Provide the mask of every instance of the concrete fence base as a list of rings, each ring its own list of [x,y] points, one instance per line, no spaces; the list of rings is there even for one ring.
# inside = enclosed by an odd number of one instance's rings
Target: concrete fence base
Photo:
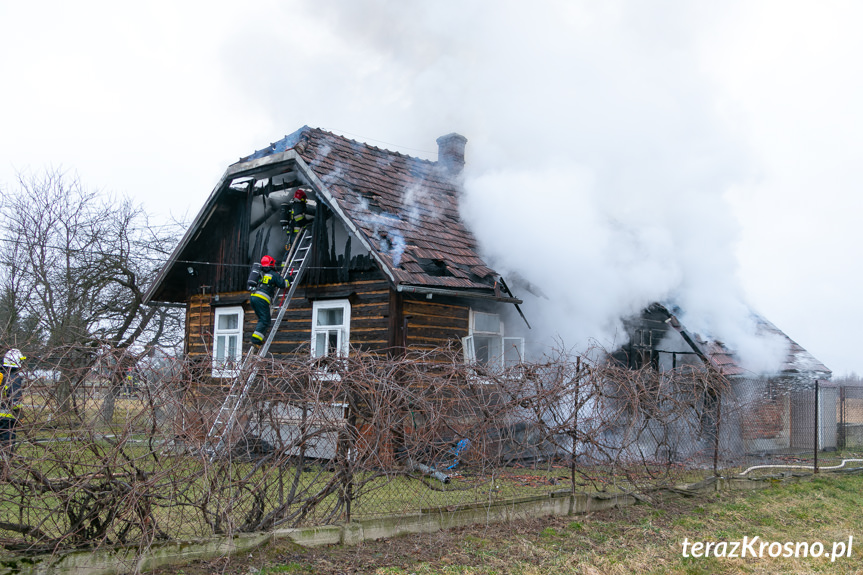
[[[280,529],[264,533],[239,534],[200,540],[159,543],[142,550],[128,547],[67,552],[44,556],[28,556],[0,559],[0,575],[110,575],[151,570],[169,565],[178,565],[196,560],[212,559],[253,550],[272,541],[288,539],[300,545],[309,547],[332,544],[354,545],[360,542],[416,533],[429,533],[451,528],[477,524],[506,522],[521,519],[581,514],[637,504],[642,497],[626,494],[572,494],[568,491],[491,503],[425,509],[417,513],[362,520],[343,525]],[[767,487],[778,481],[798,480],[801,475],[785,474],[778,477],[753,479],[747,478],[711,478],[695,484],[660,490],[650,495],[662,498],[684,496],[720,490],[747,490]]]

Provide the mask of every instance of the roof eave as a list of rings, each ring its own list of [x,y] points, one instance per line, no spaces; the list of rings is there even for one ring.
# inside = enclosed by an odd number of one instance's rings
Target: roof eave
[[[499,296],[492,293],[488,293],[465,290],[442,288],[427,286],[400,284],[395,289],[401,293],[415,293],[470,298],[491,300],[506,303],[510,303],[518,305],[524,303],[519,298]]]

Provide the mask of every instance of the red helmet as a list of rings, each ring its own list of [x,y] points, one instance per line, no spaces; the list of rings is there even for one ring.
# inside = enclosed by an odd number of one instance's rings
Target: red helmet
[[[307,199],[306,193],[303,189],[299,189],[295,192],[294,197],[294,199],[305,200]]]
[[[262,257],[261,262],[261,266],[264,268],[268,268],[275,267],[276,262],[275,262],[274,258],[268,255],[266,255]]]

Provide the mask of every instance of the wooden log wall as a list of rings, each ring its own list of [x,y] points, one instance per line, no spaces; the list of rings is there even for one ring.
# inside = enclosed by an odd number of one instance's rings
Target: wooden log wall
[[[270,348],[272,353],[277,356],[286,356],[297,355],[306,356],[310,354],[313,300],[325,300],[346,299],[351,303],[350,334],[350,344],[364,351],[385,351],[389,346],[388,328],[389,324],[387,315],[389,307],[390,293],[389,285],[379,272],[369,272],[364,274],[354,273],[354,281],[347,283],[338,283],[303,285],[296,292],[291,305],[288,309]],[[254,322],[245,328],[252,330]]]
[[[312,307],[314,300],[348,299],[351,304],[350,343],[365,351],[386,351],[390,346],[388,315],[391,291],[387,282],[379,272],[354,273],[355,279],[349,283],[302,285],[298,288],[269,349],[276,356],[288,357],[298,354],[306,356],[310,354]],[[187,306],[185,350],[188,357],[202,357],[211,355],[213,341],[214,305],[214,295],[194,295]],[[247,292],[219,293],[220,305],[242,305],[244,310],[243,347],[247,349],[250,335],[254,330],[257,319],[249,304]]]
[[[214,309],[211,305],[212,296],[198,294],[191,297],[187,306],[184,347],[185,353],[191,358],[209,355],[212,348],[212,336],[214,317]]]
[[[397,297],[386,281],[379,273],[369,272],[361,279],[348,283],[319,284],[299,287],[271,345],[271,352],[277,356],[306,355],[310,353],[312,306],[313,300],[348,299],[351,304],[350,343],[365,351],[393,352],[404,343],[409,349],[430,350],[453,344],[459,347],[461,338],[468,335],[469,304],[448,298],[428,299],[416,297]],[[187,308],[185,350],[189,357],[209,357],[213,343],[214,295],[199,295],[192,296]],[[243,345],[245,349],[257,319],[248,302],[247,291],[219,294],[220,305],[242,305],[245,311]],[[393,331],[396,327],[403,331],[403,335],[394,336]],[[397,301],[402,310],[394,309],[393,301]],[[393,313],[402,318],[393,322]]]
[[[470,304],[464,301],[436,296],[431,301],[422,296],[405,296],[402,308],[406,324],[405,340],[409,349],[428,350],[445,347],[452,344],[456,345],[460,350],[461,338],[467,336],[469,332],[469,318]]]

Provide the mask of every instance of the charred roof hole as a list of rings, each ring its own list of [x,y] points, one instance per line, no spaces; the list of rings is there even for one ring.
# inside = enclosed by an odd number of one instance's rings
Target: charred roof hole
[[[367,190],[360,193],[366,202],[367,207],[370,212],[374,214],[381,214],[383,210],[378,203],[379,196],[380,195],[372,191]]]
[[[453,277],[453,275],[448,268],[445,261],[438,259],[420,259],[418,263],[425,273],[433,277]]]

